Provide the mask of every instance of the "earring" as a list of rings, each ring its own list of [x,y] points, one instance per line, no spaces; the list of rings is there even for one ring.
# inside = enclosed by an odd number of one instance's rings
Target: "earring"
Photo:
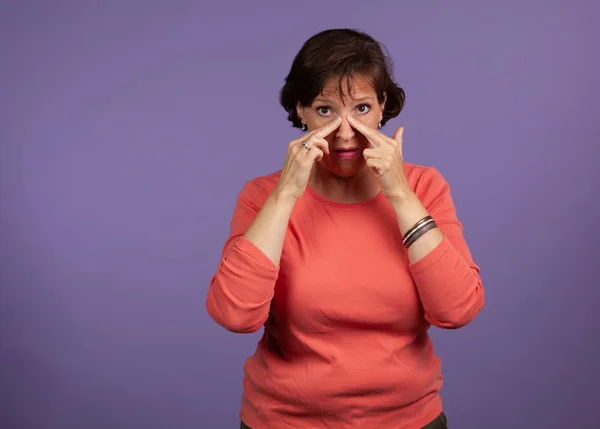
[[[378,123],[378,127],[379,129],[382,128],[382,124],[380,120]]]
[[[308,131],[307,130],[307,125],[303,123],[301,123],[301,130],[304,132]]]

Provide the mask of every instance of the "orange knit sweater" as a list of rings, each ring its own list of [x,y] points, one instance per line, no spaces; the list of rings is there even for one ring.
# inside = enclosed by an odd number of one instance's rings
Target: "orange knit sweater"
[[[484,297],[478,266],[474,262],[463,236],[447,183],[435,168],[406,164],[405,169],[409,183],[445,235],[444,240],[430,253],[416,263],[409,263],[394,211],[383,195],[359,204],[343,204],[326,201],[309,188],[295,205],[289,223],[280,264],[276,266],[249,241],[241,237],[276,184],[280,172],[248,181],[239,195],[231,225],[231,234],[224,247],[220,264],[210,283],[206,304],[209,315],[229,331],[244,333],[255,332],[264,325],[264,333],[253,356],[246,361],[241,419],[253,429],[344,428],[377,429],[420,428],[436,418],[443,408],[439,392],[442,385],[441,367],[427,331],[431,324],[443,328],[458,328],[470,322],[483,307]]]

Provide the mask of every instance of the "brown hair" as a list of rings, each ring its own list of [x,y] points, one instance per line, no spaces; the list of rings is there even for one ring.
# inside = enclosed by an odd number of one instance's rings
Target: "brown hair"
[[[351,29],[331,29],[320,32],[308,39],[297,54],[292,64],[291,69],[280,92],[280,103],[286,111],[293,126],[300,128],[302,124],[296,110],[297,105],[310,106],[315,98],[321,93],[326,82],[331,78],[338,78],[338,93],[343,97],[343,83],[347,81],[349,94],[351,91],[350,82],[355,75],[362,75],[369,78],[377,95],[379,103],[384,102],[384,96],[387,95],[383,113],[382,125],[399,114],[405,103],[405,92],[392,80],[393,66],[391,59],[384,54],[381,44],[364,32]]]

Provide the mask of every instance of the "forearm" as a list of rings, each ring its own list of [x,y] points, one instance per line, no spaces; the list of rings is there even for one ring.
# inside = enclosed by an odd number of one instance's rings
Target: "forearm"
[[[243,237],[250,241],[272,261],[275,266],[278,266],[280,262],[284,241],[291,213],[295,203],[294,199],[286,197],[275,190],[267,199],[259,212],[244,234]]]
[[[476,271],[459,253],[452,244],[456,237],[448,239],[440,227],[436,227],[426,232],[414,241],[408,248],[408,254],[411,271],[425,310],[425,316],[428,321],[436,326],[443,328],[457,328],[466,324],[475,317],[483,305],[483,292],[480,279]],[[409,194],[405,197],[393,200],[392,205],[396,213],[401,234],[404,238],[408,231],[419,221],[430,214],[415,194]],[[462,239],[456,244],[460,247]]]
[[[247,185],[244,189],[233,216],[231,237],[226,243],[219,266],[210,283],[206,304],[209,315],[219,324],[232,332],[248,333],[257,331],[267,320],[279,270],[279,264],[290,215],[295,201],[283,198],[276,192],[272,192],[266,200],[260,201],[256,187]]]
[[[231,246],[222,259],[217,270],[210,283],[206,304],[208,313],[217,323],[233,332],[254,332],[260,328],[268,318],[271,300],[274,294],[274,289],[278,274],[278,270],[266,256],[248,240],[239,239]]]
[[[467,262],[457,249],[460,245],[461,238],[456,237],[452,239],[445,238],[427,257],[416,263],[410,265],[411,274],[414,280],[425,311],[425,317],[428,322],[440,328],[458,328],[467,324],[478,314],[484,304],[484,293],[477,265]]]
[[[218,270],[211,282],[207,299],[207,309],[212,318],[221,325],[234,332],[255,332],[267,320],[278,274],[278,269],[286,232],[294,201],[280,196],[277,192],[273,192],[266,200],[246,230],[224,254]]]
[[[395,211],[401,234],[404,237],[409,230],[418,222],[429,214],[425,207],[414,193],[409,192],[389,201]],[[422,259],[434,250],[441,242],[445,236],[439,228],[433,228],[426,232],[411,245],[408,250],[409,263],[415,263]]]
[[[211,280],[207,297],[206,305],[209,316],[220,325],[233,332],[245,333],[254,332],[260,328],[268,318],[271,300],[274,294],[274,289],[278,274],[278,270],[266,256],[250,242],[246,240],[238,240],[229,250],[220,263],[217,271]]]

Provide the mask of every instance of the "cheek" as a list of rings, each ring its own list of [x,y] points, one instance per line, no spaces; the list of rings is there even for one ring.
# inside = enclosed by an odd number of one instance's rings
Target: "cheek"
[[[362,121],[363,123],[371,128],[376,129],[379,121],[379,116],[375,115],[371,115],[367,118],[364,118]]]
[[[366,114],[360,115],[354,115],[354,117],[365,125],[371,128],[376,129],[378,125],[379,119],[379,112],[375,111],[372,110]]]
[[[363,135],[359,133],[356,133],[356,137],[359,142],[360,142],[359,146],[364,148],[368,148],[372,146],[371,145],[367,138]]]
[[[318,127],[324,126],[325,125],[333,119],[331,118],[319,116],[315,116],[315,117],[312,122]]]
[[[381,116],[382,116],[382,111],[379,109],[374,109],[372,110],[371,110],[367,116],[368,116],[368,120],[376,125],[379,121]]]
[[[306,117],[306,121],[310,131],[325,126],[335,118],[335,116],[324,117],[320,115],[314,114],[312,114],[308,117]]]

